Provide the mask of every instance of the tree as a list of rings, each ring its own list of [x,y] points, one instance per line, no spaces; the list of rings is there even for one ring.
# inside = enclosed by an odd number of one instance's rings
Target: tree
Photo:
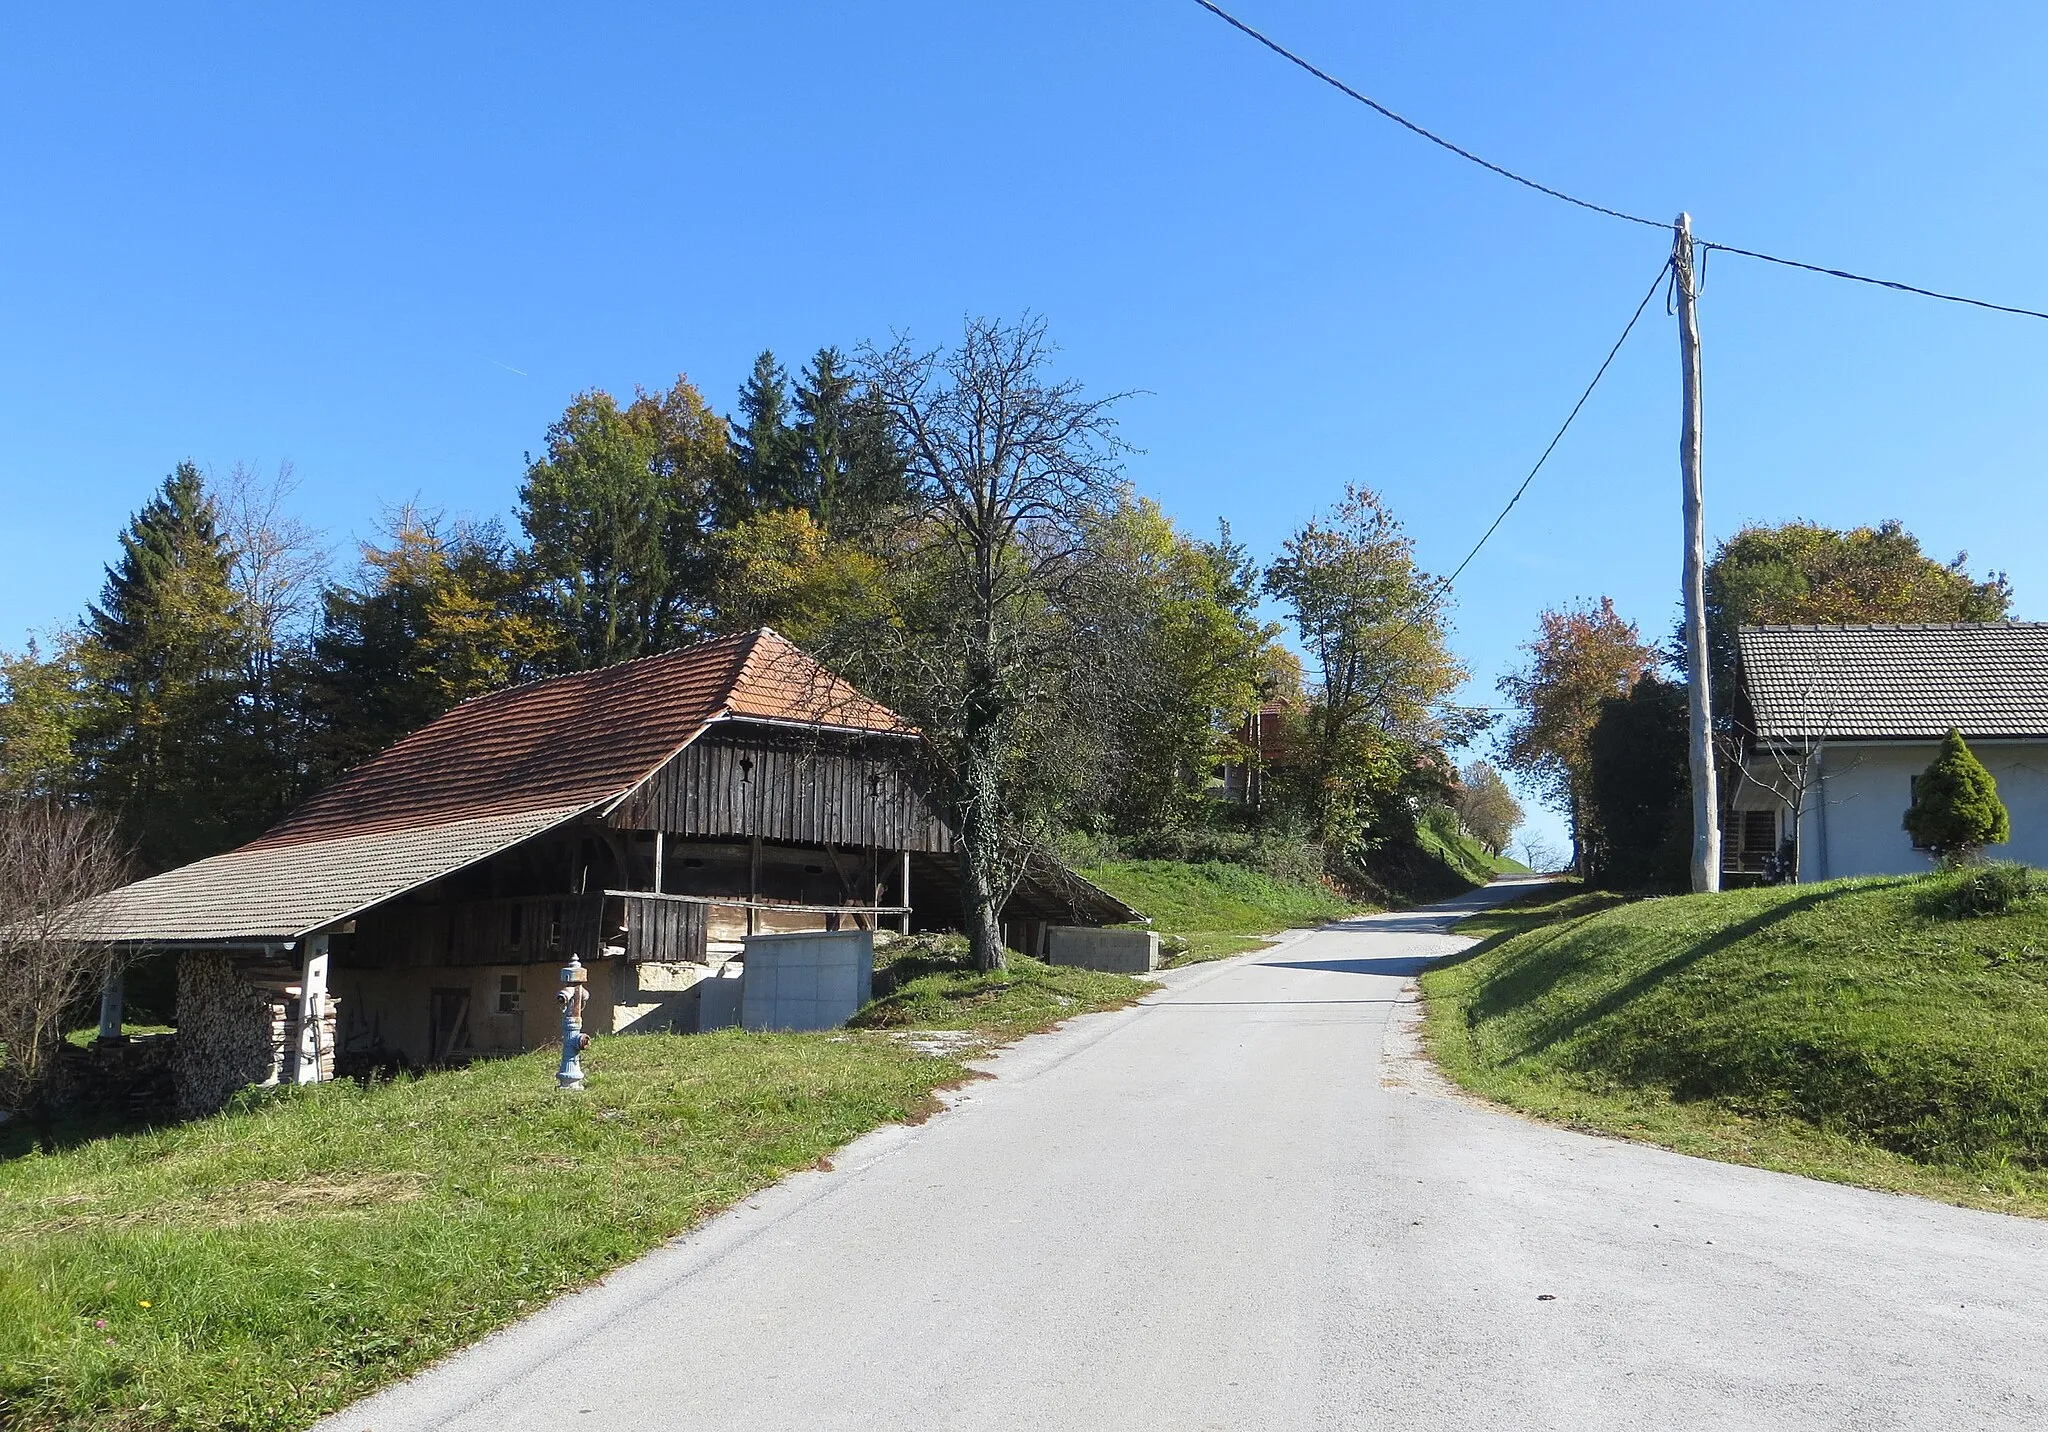
[[[1088,635],[1059,620],[1059,601],[1076,579],[1089,514],[1116,496],[1119,452],[1109,398],[1087,398],[1077,382],[1048,375],[1052,351],[1040,319],[1013,326],[976,318],[951,351],[917,351],[904,342],[862,356],[871,391],[887,411],[921,501],[904,560],[908,619],[878,628],[865,641],[869,665],[899,708],[922,728],[960,840],[960,868],[966,931],[979,969],[1002,967],[1001,910],[1028,861],[1042,848],[1061,802],[1070,718],[1085,717],[1088,678],[1104,671]]]
[[[860,543],[831,540],[818,520],[805,508],[765,510],[718,535],[722,577],[719,594],[720,626],[733,632],[770,625],[801,647],[831,643],[836,633],[887,622],[897,615],[896,575],[883,555]]]
[[[1465,742],[1482,723],[1471,713],[1449,706],[1448,698],[1466,676],[1447,648],[1434,585],[1414,564],[1413,543],[1376,493],[1353,485],[1330,515],[1312,519],[1288,539],[1264,577],[1264,591],[1289,609],[1311,672],[1309,709],[1297,721],[1295,773],[1321,838],[1334,845],[1364,850],[1411,835],[1414,797],[1445,798],[1453,776],[1440,747]]]
[[[727,429],[685,377],[663,394],[640,392],[625,409],[602,390],[580,394],[549,430],[545,457],[530,460],[520,495],[520,521],[530,539],[533,567],[547,581],[549,603],[571,639],[572,665],[589,669],[672,648],[699,636],[708,624],[712,579],[712,541],[721,502],[729,487]]]
[[[1734,691],[1735,633],[1741,625],[1980,621],[2005,620],[2012,600],[2010,585],[2001,573],[1978,582],[1967,574],[1965,552],[1944,565],[1926,556],[1916,538],[1895,521],[1843,531],[1797,520],[1777,526],[1748,525],[1719,545],[1704,575],[1710,651],[1717,693]]]
[[[243,707],[249,629],[233,584],[234,555],[220,529],[216,507],[196,466],[181,462],[121,535],[121,558],[108,569],[102,597],[89,611],[83,661],[89,680],[89,709],[80,734],[84,785],[97,807],[112,814],[148,869],[160,869],[215,853],[258,831],[269,814],[262,775],[268,760],[250,738]]]
[[[1969,858],[1985,846],[2002,843],[2010,838],[2009,814],[1999,798],[1995,779],[1969,749],[1958,729],[1950,729],[1936,758],[1913,783],[1913,799],[1902,822],[1917,846],[1932,851],[1945,863]]]
[[[818,351],[801,375],[796,388],[794,433],[803,480],[798,495],[825,531],[836,538],[865,532],[877,522],[908,509],[915,495],[902,452],[897,448],[885,408],[864,388],[836,348],[826,347]]]
[[[51,1146],[52,1092],[69,1015],[104,978],[113,952],[98,927],[91,899],[121,883],[125,867],[108,824],[91,812],[47,798],[14,798],[0,804],[0,1106],[22,1111],[47,1151]]]
[[[1258,621],[1259,570],[1225,525],[1214,542],[1190,539],[1149,499],[1126,497],[1087,519],[1079,571],[1061,605],[1067,621],[1088,634],[1120,676],[1120,690],[1091,723],[1101,747],[1098,767],[1103,777],[1093,814],[1123,833],[1140,834],[1185,823],[1202,813],[1217,766],[1238,756],[1238,733],[1264,696],[1262,684],[1273,670],[1278,627]]]
[[[1597,602],[1541,612],[1537,637],[1523,647],[1529,658],[1527,666],[1501,677],[1497,688],[1515,704],[1519,713],[1502,738],[1503,763],[1537,784],[1548,801],[1566,813],[1572,837],[1574,866],[1582,872],[1592,832],[1588,821],[1589,737],[1605,699],[1625,696],[1652,665],[1655,653],[1641,639],[1636,625],[1619,617],[1610,599],[1603,597]]]
[[[82,638],[75,632],[56,632],[50,656],[45,657],[38,642],[31,639],[21,654],[0,653],[0,799],[26,797],[65,797],[75,790],[78,778],[76,744],[86,712],[87,689],[79,653]]]
[[[761,511],[808,507],[801,437],[792,419],[788,375],[769,350],[761,352],[738,394],[738,416],[728,423],[734,476],[728,520],[734,522]]]
[[[1484,760],[1476,760],[1463,767],[1454,807],[1466,830],[1497,858],[1504,852],[1523,818],[1522,808],[1496,769]]]
[[[1587,741],[1590,848],[1586,873],[1593,882],[1615,889],[1686,889],[1690,879],[1690,815],[1689,710],[1685,687],[1644,674],[1626,696],[1605,698]]]
[[[322,627],[314,643],[317,671],[310,698],[316,725],[314,742],[317,776],[328,780],[432,720],[464,699],[545,673],[560,664],[562,635],[529,592],[528,575],[496,524],[453,521],[408,505],[387,516],[383,543],[363,542],[356,576],[324,591]]]
[[[306,690],[311,677],[311,627],[329,555],[317,532],[290,514],[287,506],[298,485],[290,463],[282,463],[270,478],[239,462],[230,472],[216,507],[229,557],[229,579],[242,629],[242,721],[252,762],[246,776],[264,816],[279,814],[305,793],[308,772]]]

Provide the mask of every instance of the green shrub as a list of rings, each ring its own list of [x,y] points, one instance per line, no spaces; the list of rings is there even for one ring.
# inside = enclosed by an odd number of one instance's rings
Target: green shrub
[[[1958,730],[1952,728],[1944,740],[1940,754],[1914,782],[1912,803],[1902,822],[1918,846],[1934,851],[1946,861],[1965,856],[1985,846],[2002,843],[2010,837],[2009,814],[1998,797],[1995,779],[1968,748]]]
[[[1926,913],[1957,918],[1967,918],[2007,914],[2035,893],[2034,872],[2027,866],[2010,862],[1995,862],[1964,868],[1941,880],[1920,904]]]

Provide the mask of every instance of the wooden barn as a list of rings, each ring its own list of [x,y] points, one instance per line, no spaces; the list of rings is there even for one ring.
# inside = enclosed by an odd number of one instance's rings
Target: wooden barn
[[[700,984],[738,955],[748,934],[857,927],[903,931],[958,927],[955,837],[917,779],[916,731],[767,628],[604,669],[550,679],[470,700],[350,773],[248,846],[135,884],[107,897],[113,937],[133,950],[178,952],[178,1102],[187,1113],[216,1108],[239,1086],[377,1067],[414,1067],[536,1047],[556,1039],[555,970],[573,954],[592,971],[588,1030],[697,1029]],[[1032,950],[1046,924],[1100,925],[1140,919],[1133,909],[1050,863],[1023,881],[1004,912],[1011,944]]]

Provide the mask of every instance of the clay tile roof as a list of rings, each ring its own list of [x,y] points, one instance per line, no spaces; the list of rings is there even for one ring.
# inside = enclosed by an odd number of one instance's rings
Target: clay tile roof
[[[1760,739],[1934,739],[1955,727],[1968,737],[2048,737],[2048,623],[1999,622],[1745,627],[1737,632],[1741,669]]]
[[[248,848],[256,849],[548,808],[589,806],[624,793],[664,764],[712,722],[725,716],[908,734],[907,723],[818,664],[772,630],[762,629],[604,668],[543,680],[468,700],[320,792]]]

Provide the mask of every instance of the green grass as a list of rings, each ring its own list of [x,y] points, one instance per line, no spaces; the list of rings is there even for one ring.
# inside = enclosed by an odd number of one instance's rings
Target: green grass
[[[369,1088],[343,1083],[277,1094],[208,1120],[0,1161],[0,1426],[16,1432],[50,1429],[292,1429],[412,1371],[597,1276],[878,1125],[928,1115],[935,1092],[969,1075],[959,1056],[937,1057],[880,1029],[805,1035],[714,1034],[601,1037],[584,1057],[591,1084],[582,1094],[556,1093],[548,1051]],[[1135,997],[1140,981],[1019,962],[1008,978],[975,976],[940,962],[866,1016],[868,1025],[967,1028],[999,1040]]]
[[[1221,862],[1190,863],[1144,860],[1099,864],[1080,871],[1083,876],[1152,918],[1154,928],[1178,948],[1168,962],[1174,966],[1222,958],[1261,947],[1266,942],[1258,937],[1290,928],[1320,925],[1358,911],[1359,905],[1328,886],[1280,880],[1248,867]]]
[[[1426,854],[1433,856],[1476,885],[1485,884],[1497,875],[1529,873],[1527,867],[1509,857],[1492,855],[1477,841],[1461,832],[1447,837],[1426,823],[1417,828],[1417,843]]]
[[[1533,904],[1490,914],[1493,939],[1424,975],[1431,1050],[1446,1073],[1473,1091],[1543,1117],[1708,1156],[1981,1206],[2048,1217],[2048,901],[2038,897],[2004,915],[1959,920],[1938,912],[1951,876],[1851,881],[1633,901],[1552,887]]]

